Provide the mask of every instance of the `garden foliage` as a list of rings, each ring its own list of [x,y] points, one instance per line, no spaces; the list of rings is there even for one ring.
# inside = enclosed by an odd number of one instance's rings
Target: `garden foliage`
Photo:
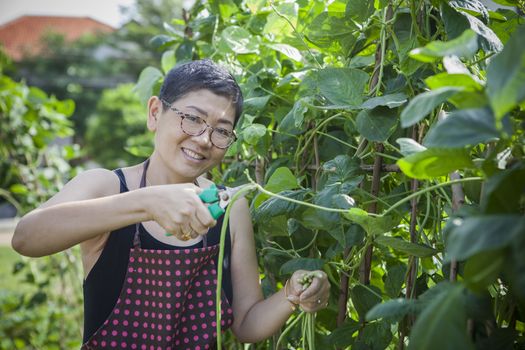
[[[525,345],[525,285],[523,252],[525,248],[525,170],[523,130],[525,102],[525,26],[516,11],[507,10],[489,11],[480,1],[357,1],[297,1],[232,0],[196,2],[185,21],[176,20],[164,26],[165,31],[151,40],[162,53],[162,70],[150,66],[143,70],[136,88],[143,99],[157,92],[164,75],[172,66],[191,59],[212,58],[233,72],[243,88],[246,110],[237,128],[239,139],[228,152],[229,160],[211,175],[230,186],[248,182],[245,170],[269,191],[303,203],[292,202],[260,193],[251,199],[263,288],[267,294],[277,290],[294,269],[324,269],[333,285],[330,306],[316,316],[316,344],[319,348],[386,349],[513,349]],[[288,348],[300,347],[302,332],[298,327],[285,335]],[[275,347],[275,339],[254,346],[263,349]],[[504,2],[523,11],[521,2]]]
[[[525,30],[523,1],[497,0],[520,10],[489,11],[479,0],[316,1],[214,0],[205,2],[197,1],[184,18],[167,23],[151,41],[162,54],[161,68],[145,67],[135,88],[143,100],[157,92],[165,74],[174,65],[196,58],[211,58],[228,68],[238,79],[245,97],[245,112],[237,127],[239,139],[230,149],[226,161],[211,174],[216,181],[232,186],[249,182],[244,170],[267,190],[295,202],[261,192],[250,198],[264,294],[276,292],[295,269],[324,269],[332,285],[329,307],[315,316],[315,342],[309,348],[396,349],[518,349],[525,346],[525,258],[525,163],[524,159],[525,73]],[[50,192],[59,184],[45,176],[57,173],[40,166],[47,158],[37,156],[47,149],[48,134],[68,133],[65,120],[68,101],[62,104],[36,90],[2,77],[0,88],[2,151],[10,162],[0,164],[2,189],[29,208],[41,199],[29,180],[42,179]],[[66,348],[80,339],[79,326],[65,330],[51,317],[52,335],[46,344],[33,337],[43,334],[41,320],[23,321],[32,299],[25,296],[18,299],[1,298],[1,340],[18,339],[17,347],[33,344],[38,348]],[[286,348],[302,348],[305,333],[297,322],[279,342]],[[251,346],[257,349],[276,349],[277,337]],[[226,337],[225,349],[244,348],[231,336]],[[141,139],[128,147],[136,154],[145,155]],[[30,178],[22,178],[23,171],[36,173]],[[22,329],[28,332],[18,336],[12,332]]]
[[[53,194],[77,171],[67,162],[78,156],[78,146],[60,142],[73,135],[73,131],[69,117],[74,111],[75,105],[72,100],[61,101],[37,88],[28,86],[23,82],[17,82],[2,74],[2,70],[8,61],[0,59],[0,204],[9,203],[17,209],[19,216],[44,202]],[[79,251],[75,249],[49,257],[38,259],[19,259],[13,267],[13,275],[8,278],[2,277],[0,288],[0,349],[64,349],[79,348],[81,341],[81,322],[82,314],[80,289],[82,281],[80,266]]]

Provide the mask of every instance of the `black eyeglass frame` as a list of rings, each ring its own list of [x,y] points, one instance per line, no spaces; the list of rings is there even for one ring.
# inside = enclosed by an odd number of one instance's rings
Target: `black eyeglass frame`
[[[183,112],[173,106],[173,103],[170,103],[163,99],[159,100],[171,110],[181,117],[181,130],[186,134],[190,136],[198,136],[203,135],[206,130],[211,129],[212,131],[210,135],[210,140],[212,144],[216,147],[220,149],[226,149],[232,145],[237,139],[237,136],[234,129],[231,133],[230,143],[224,147],[217,146],[213,141],[211,135],[215,132],[216,128],[211,126],[202,118],[196,115],[191,114]],[[201,132],[196,134],[192,134],[186,131],[182,125],[185,118],[197,118],[201,120],[207,126]]]

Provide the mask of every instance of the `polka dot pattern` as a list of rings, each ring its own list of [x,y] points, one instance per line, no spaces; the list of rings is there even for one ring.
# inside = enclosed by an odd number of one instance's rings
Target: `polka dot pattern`
[[[150,350],[189,349],[208,349],[213,348],[216,336],[216,305],[215,294],[217,283],[217,273],[213,258],[218,252],[218,245],[210,247],[174,250],[160,250],[132,249],[124,285],[113,311],[103,325],[82,348],[86,350],[97,349],[146,349]],[[221,303],[221,326],[224,331],[233,324],[233,312],[223,292]]]

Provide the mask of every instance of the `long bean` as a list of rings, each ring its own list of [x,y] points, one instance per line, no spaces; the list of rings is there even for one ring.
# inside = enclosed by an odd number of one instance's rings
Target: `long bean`
[[[227,206],[221,229],[221,232],[219,246],[219,254],[218,258],[217,275],[216,303],[216,321],[217,343],[217,349],[222,350],[221,324],[221,300],[222,286],[223,270],[224,252],[226,232],[228,226],[231,208],[236,200],[242,196],[247,192],[254,190],[256,188],[252,185],[248,184],[241,188],[238,192],[234,194],[231,200],[229,205]]]

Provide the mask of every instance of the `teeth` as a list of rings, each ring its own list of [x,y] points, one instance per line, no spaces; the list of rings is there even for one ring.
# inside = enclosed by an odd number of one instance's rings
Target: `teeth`
[[[205,157],[199,154],[188,149],[184,148],[184,152],[189,156],[196,159],[201,160],[205,158]]]

